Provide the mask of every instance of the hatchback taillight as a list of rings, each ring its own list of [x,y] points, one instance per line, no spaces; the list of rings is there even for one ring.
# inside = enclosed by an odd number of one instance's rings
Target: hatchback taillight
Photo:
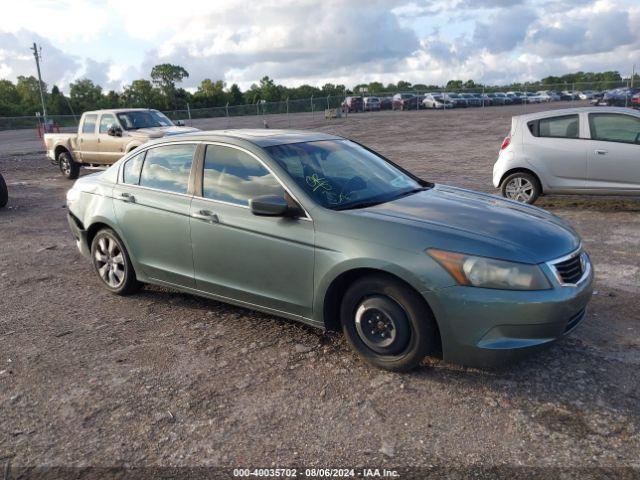
[[[509,146],[511,142],[511,138],[512,137],[508,136],[506,137],[505,137],[501,145],[500,150],[503,150]]]

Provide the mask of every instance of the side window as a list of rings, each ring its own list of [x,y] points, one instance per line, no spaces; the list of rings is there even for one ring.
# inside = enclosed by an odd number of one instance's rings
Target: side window
[[[285,191],[273,175],[257,160],[243,151],[230,147],[214,145],[208,145],[206,149],[202,187],[203,197],[216,200],[247,206],[250,198],[263,195],[277,195],[284,196]]]
[[[97,115],[95,114],[90,114],[85,116],[82,127],[82,133],[89,133],[87,134],[95,133],[95,129],[97,120]]]
[[[591,139],[605,141],[640,144],[640,118],[634,117],[629,115],[608,113],[594,113],[589,115],[589,123],[591,134]]]
[[[140,176],[146,152],[142,152],[127,160],[123,167],[123,182],[127,184],[137,185],[139,184]]]
[[[110,125],[115,126],[116,124],[116,120],[114,115],[110,114],[103,114],[100,121],[99,128],[99,133],[104,134],[102,133],[107,133],[108,128]]]
[[[579,115],[567,115],[555,117],[545,118],[536,121],[537,125],[532,129],[531,125],[529,125],[530,131],[535,135],[539,137],[562,138],[576,139],[579,138]],[[537,135],[533,132],[537,130]]]
[[[188,190],[189,179],[193,157],[196,148],[196,144],[177,144],[157,147],[147,150],[143,166],[141,172],[139,185],[151,188],[177,193],[186,194]]]

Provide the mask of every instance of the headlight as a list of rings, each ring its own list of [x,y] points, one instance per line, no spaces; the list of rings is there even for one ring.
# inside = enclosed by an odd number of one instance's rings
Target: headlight
[[[490,258],[432,249],[425,251],[448,271],[459,284],[485,288],[515,290],[542,290],[551,288],[550,283],[537,265],[523,264]]]

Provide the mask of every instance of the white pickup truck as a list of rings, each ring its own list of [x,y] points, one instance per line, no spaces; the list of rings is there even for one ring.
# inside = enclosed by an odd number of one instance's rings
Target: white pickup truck
[[[48,156],[54,164],[58,165],[63,175],[71,180],[78,177],[81,166],[111,165],[124,155],[149,140],[198,130],[194,128],[176,125],[161,112],[151,109],[111,109],[85,112],[80,121],[77,134],[60,133],[43,135]]]

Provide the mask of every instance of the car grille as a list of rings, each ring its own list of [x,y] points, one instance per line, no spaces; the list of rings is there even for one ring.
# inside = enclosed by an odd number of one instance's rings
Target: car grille
[[[559,277],[564,284],[576,284],[582,277],[584,272],[580,254],[561,262],[554,264],[554,267],[558,273]]]

